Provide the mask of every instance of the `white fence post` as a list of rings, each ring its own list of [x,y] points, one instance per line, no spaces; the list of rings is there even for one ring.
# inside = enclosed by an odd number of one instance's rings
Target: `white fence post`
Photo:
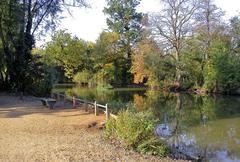
[[[96,100],[94,103],[95,112],[95,116],[99,116],[98,115],[97,102]]]
[[[73,108],[76,108],[76,100],[74,95],[72,98]]]
[[[109,114],[108,104],[106,104],[106,120],[110,119],[109,118],[109,116],[110,112]]]

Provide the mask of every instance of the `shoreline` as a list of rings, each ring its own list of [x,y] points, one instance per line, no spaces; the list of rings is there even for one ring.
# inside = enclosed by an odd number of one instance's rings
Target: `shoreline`
[[[0,160],[7,161],[147,161],[176,161],[169,158],[161,158],[149,155],[145,155],[135,152],[123,149],[123,148],[117,145],[109,143],[106,139],[103,138],[103,131],[99,129],[100,123],[104,120],[105,116],[95,117],[93,113],[83,111],[80,107],[76,109],[69,108],[67,104],[63,107],[62,103],[58,103],[53,111],[41,105],[39,98],[28,96],[29,97],[24,96],[22,101],[19,96],[14,96],[3,93],[5,94],[0,94],[0,127],[1,125],[0,134]]]
[[[153,91],[157,91],[171,93],[183,93],[203,95],[218,95],[235,96],[240,96],[240,88],[238,89],[227,92],[228,91],[224,92],[220,91],[214,92],[209,92],[208,90],[202,89],[194,89],[190,88],[186,89],[181,89],[181,87],[178,88],[174,87],[163,88],[157,87],[151,87],[143,85],[133,84],[129,85],[121,86],[114,86],[108,90],[128,89],[134,89],[138,90],[141,89]],[[77,85],[73,83],[62,83],[60,84],[54,84],[53,88],[70,87],[74,87]],[[81,87],[88,88],[92,88],[94,87],[90,87],[78,86]]]

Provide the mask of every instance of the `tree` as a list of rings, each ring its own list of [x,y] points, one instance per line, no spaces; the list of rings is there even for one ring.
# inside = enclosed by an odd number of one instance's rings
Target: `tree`
[[[70,34],[63,30],[60,30],[53,35],[52,41],[47,44],[45,52],[45,58],[46,64],[47,62],[49,66],[57,66],[61,68],[65,72],[65,76],[71,79],[77,71],[88,70],[89,70],[90,62],[87,60],[91,59],[87,42],[81,40],[76,37],[72,37],[71,34]]]
[[[120,49],[123,54],[124,54],[125,60],[125,64],[122,75],[123,75],[123,84],[130,83],[130,80],[131,81],[131,76],[129,72],[130,66],[131,68],[131,63],[132,49],[136,42],[140,39],[141,33],[141,25],[142,13],[140,13],[136,12],[136,7],[140,4],[140,0],[107,0],[107,5],[109,6],[105,8],[104,11],[109,16],[107,19],[107,24],[110,30],[120,35],[119,44]],[[130,79],[127,82],[127,78]]]
[[[5,69],[6,65],[5,64],[4,53],[2,45],[2,42],[0,42],[0,89],[3,89],[4,85],[5,75]]]
[[[239,69],[240,65],[239,62],[240,58],[233,55],[231,55],[230,44],[230,40],[228,34],[226,37],[222,36],[222,38],[213,42],[211,49],[211,58],[206,66],[204,70],[204,74],[205,80],[204,87],[211,92],[231,93],[238,88],[239,88],[240,84],[240,73]]]
[[[122,80],[120,74],[121,76],[121,60],[123,60],[123,58],[121,52],[119,52],[118,42],[119,38],[119,34],[118,34],[114,32],[102,32],[99,37],[96,43],[96,45],[94,51],[94,57],[95,71],[99,82],[100,81],[104,80],[104,77],[107,78],[108,82],[114,82],[116,85],[120,81]],[[98,77],[101,76],[101,79]]]
[[[231,40],[231,46],[233,53],[238,54],[239,56],[240,52],[240,16],[236,16],[230,19],[230,24],[231,32],[230,30]]]
[[[199,36],[199,41],[201,41],[201,44],[204,56],[203,57],[203,61],[206,61],[210,57],[209,54],[210,49],[213,37],[214,30],[223,22],[221,22],[223,15],[224,17],[224,12],[216,6],[213,2],[213,0],[200,0],[198,6],[199,4],[199,6],[195,15],[196,21],[197,22],[196,31]]]
[[[146,35],[137,45],[134,51],[132,66],[131,71],[133,73],[134,77],[134,83],[136,83],[137,84],[146,82],[147,79],[149,83],[150,82],[151,82],[150,85],[153,86],[153,85],[156,86],[157,84],[158,83],[153,84],[152,82],[154,81],[157,82],[153,73],[155,72],[154,70],[155,68],[151,66],[149,69],[149,64],[147,63],[147,59],[150,57],[154,57],[154,61],[157,65],[160,58],[160,51],[153,40],[149,39]],[[160,68],[156,65],[153,65],[158,68]]]
[[[194,36],[194,37],[187,39],[186,44],[182,51],[183,54],[181,59],[181,63],[184,70],[182,71],[184,72],[182,76],[182,78],[184,81],[182,85],[185,88],[192,88],[197,89],[201,88],[204,84],[204,67],[203,58],[204,54],[202,48],[202,47],[199,42],[197,36]]]
[[[70,0],[66,1],[52,0],[2,0],[0,3],[0,37],[3,49],[5,66],[4,76],[3,81],[6,89],[14,89],[18,91],[24,91],[27,81],[31,75],[31,70],[30,66],[32,59],[31,51],[35,43],[34,37],[40,27],[45,29],[49,29],[55,26],[59,19],[59,15],[65,7],[69,5]],[[85,0],[74,0],[75,5],[86,5]]]
[[[210,58],[216,53],[212,52],[214,42],[219,41],[217,40],[226,37],[221,32],[225,33],[226,32],[224,24],[222,22],[222,17],[224,14],[213,2],[212,0],[203,0],[199,1],[196,12],[195,11],[194,17],[195,27],[193,31],[193,37],[187,40],[187,44],[183,50],[184,55],[183,62],[185,70],[185,77],[188,81],[187,86],[194,85],[194,88],[199,88],[203,87],[206,79],[206,75],[204,73],[205,69],[210,69],[206,67],[211,63],[213,63]],[[195,65],[194,67],[191,65]]]
[[[151,18],[152,29],[152,33],[155,37],[156,40],[159,41],[166,50],[166,53],[169,53],[170,55],[174,55],[175,62],[176,66],[176,82],[180,83],[181,79],[181,69],[180,60],[182,52],[182,49],[185,43],[185,39],[190,35],[191,35],[192,29],[192,21],[191,19],[197,7],[197,6],[194,0],[161,0],[163,6],[164,6],[163,10],[159,13],[153,14]]]

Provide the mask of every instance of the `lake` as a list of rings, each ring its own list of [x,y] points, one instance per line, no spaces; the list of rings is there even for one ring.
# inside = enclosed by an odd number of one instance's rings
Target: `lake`
[[[111,110],[114,113],[129,106],[134,106],[139,111],[152,111],[156,117],[160,119],[159,125],[156,129],[156,133],[167,142],[169,146],[178,150],[190,156],[200,157],[206,161],[240,161],[240,96],[219,96],[221,95],[213,96],[188,94],[170,93],[155,91],[150,91],[143,89],[122,89],[102,90],[83,88],[73,88],[56,88],[52,91],[64,92],[70,95],[75,94],[80,98],[89,100],[90,101],[96,101],[103,104],[107,102]]]

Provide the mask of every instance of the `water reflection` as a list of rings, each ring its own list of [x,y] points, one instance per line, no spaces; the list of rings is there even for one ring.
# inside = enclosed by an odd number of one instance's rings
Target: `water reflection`
[[[79,97],[94,101],[95,100],[105,103],[109,103],[110,107],[115,112],[119,111],[119,109],[126,108],[129,103],[135,106],[138,111],[144,111],[150,109],[161,122],[155,131],[158,134],[168,142],[170,146],[176,148],[181,151],[186,153],[191,156],[198,156],[209,161],[240,161],[240,97],[228,96],[214,96],[182,94],[140,90],[142,89],[121,89],[105,91],[98,91],[94,89],[75,88],[73,89],[60,89],[60,91],[64,91],[70,94],[73,93]]]
[[[240,147],[239,143],[240,137],[240,125],[239,127],[240,119],[239,117],[240,113],[239,103],[238,101],[234,104],[236,98],[224,98],[220,96],[217,98],[212,98],[208,96],[196,96],[191,100],[187,101],[186,97],[184,95],[176,94],[175,97],[175,107],[174,111],[168,111],[163,115],[166,120],[166,116],[170,117],[167,122],[165,121],[156,128],[156,133],[160,136],[166,140],[169,145],[173,150],[177,150],[191,157],[198,157],[205,161],[240,161]],[[222,106],[228,106],[223,102],[232,103],[226,108]],[[191,105],[189,101],[193,102]]]

